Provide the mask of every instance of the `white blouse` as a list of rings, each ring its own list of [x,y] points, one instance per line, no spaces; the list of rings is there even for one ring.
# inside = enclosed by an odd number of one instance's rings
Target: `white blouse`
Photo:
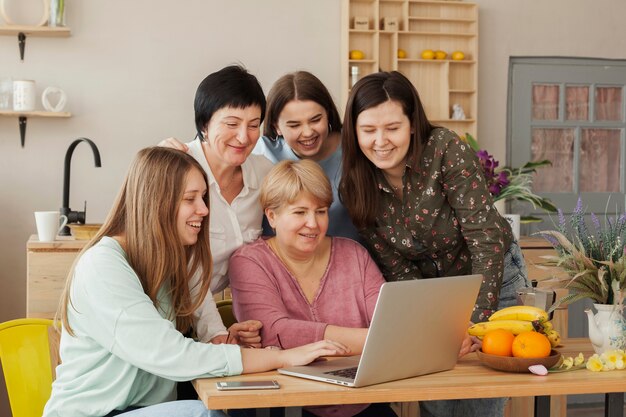
[[[209,216],[210,234],[210,245],[213,262],[213,268],[210,288],[213,295],[223,290],[229,285],[228,272],[228,262],[231,255],[238,248],[257,239],[261,235],[263,214],[259,199],[260,189],[262,181],[273,165],[266,157],[258,155],[250,155],[242,165],[243,187],[239,195],[229,204],[221,194],[219,186],[211,170],[205,157],[200,138],[186,144],[189,148],[188,153],[198,161],[207,174],[209,183],[208,187],[210,210]],[[196,332],[201,341],[208,341],[213,337],[225,331],[212,297],[207,296],[202,306],[196,312]],[[190,285],[195,285],[199,276]]]

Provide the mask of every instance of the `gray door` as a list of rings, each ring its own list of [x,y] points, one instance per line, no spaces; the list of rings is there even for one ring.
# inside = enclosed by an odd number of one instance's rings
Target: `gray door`
[[[533,183],[533,191],[552,200],[566,215],[571,214],[580,195],[588,212],[613,215],[624,210],[626,190],[625,157],[626,110],[624,93],[626,82],[626,61],[564,58],[512,58],[510,62],[507,135],[507,164],[516,168],[531,160],[550,159],[554,166],[540,169]],[[569,337],[587,337],[587,320],[584,310],[592,305],[589,301],[575,303],[569,307]],[[553,229],[553,218],[540,211],[534,211],[530,205],[513,203],[510,211],[542,217],[544,222],[523,226],[522,234],[527,235],[542,229]],[[582,396],[577,398],[571,398],[569,402],[602,401],[598,396]]]

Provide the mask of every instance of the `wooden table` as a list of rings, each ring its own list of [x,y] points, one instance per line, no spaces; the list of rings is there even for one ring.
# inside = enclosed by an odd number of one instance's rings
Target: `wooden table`
[[[521,374],[500,372],[487,368],[480,364],[475,354],[470,354],[460,360],[456,367],[449,371],[360,388],[351,388],[282,375],[274,371],[270,372],[232,377],[194,380],[194,386],[204,404],[210,409],[266,408],[286,407],[287,415],[300,415],[302,406],[361,403],[425,401],[430,400],[536,396],[535,417],[550,416],[550,396],[555,395],[602,393],[606,394],[606,416],[623,417],[624,397],[626,390],[626,371],[592,372],[585,369],[539,376],[528,373]],[[277,390],[217,391],[215,381],[240,380],[263,380],[276,379],[282,387]],[[566,356],[575,356],[582,351],[586,358],[593,353],[588,339],[565,339],[559,351]]]

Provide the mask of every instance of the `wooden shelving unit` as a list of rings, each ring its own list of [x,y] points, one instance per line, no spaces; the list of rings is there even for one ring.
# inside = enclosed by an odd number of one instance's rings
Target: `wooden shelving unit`
[[[26,40],[28,36],[39,37],[69,37],[71,33],[70,27],[29,26],[31,25],[0,25],[0,36],[17,36],[21,60],[24,61],[24,57]],[[66,112],[30,111],[25,112],[13,111],[6,111],[0,110],[0,116],[7,117],[17,117],[19,121],[20,138],[22,147],[24,148],[27,123],[27,118],[32,117],[57,118],[70,118],[72,113]]]
[[[429,118],[435,123],[450,128],[460,134],[468,132],[476,136],[477,116],[478,9],[477,4],[461,1],[407,0],[343,0],[342,7],[342,84],[341,105],[345,108],[350,89],[350,74],[352,66],[358,66],[360,77],[374,72],[398,70],[407,76],[417,88]],[[438,60],[421,59],[421,52],[428,49],[448,52],[448,59]],[[466,115],[466,120],[451,120],[452,107],[455,103],[461,105]],[[382,30],[381,25],[384,18],[397,18],[398,31]],[[355,30],[354,17],[367,18],[370,26],[366,29]],[[348,59],[350,50],[361,50],[364,54],[364,60]],[[458,61],[449,59],[453,51],[463,51],[466,59]],[[406,50],[406,58],[399,59],[397,53],[398,49]]]

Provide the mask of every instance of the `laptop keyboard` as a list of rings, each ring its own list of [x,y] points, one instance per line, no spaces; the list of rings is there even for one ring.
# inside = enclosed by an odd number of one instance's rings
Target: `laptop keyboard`
[[[325,372],[325,374],[336,376],[344,377],[345,378],[354,379],[356,375],[357,369],[359,367],[353,367],[349,368],[346,368],[333,371]]]

